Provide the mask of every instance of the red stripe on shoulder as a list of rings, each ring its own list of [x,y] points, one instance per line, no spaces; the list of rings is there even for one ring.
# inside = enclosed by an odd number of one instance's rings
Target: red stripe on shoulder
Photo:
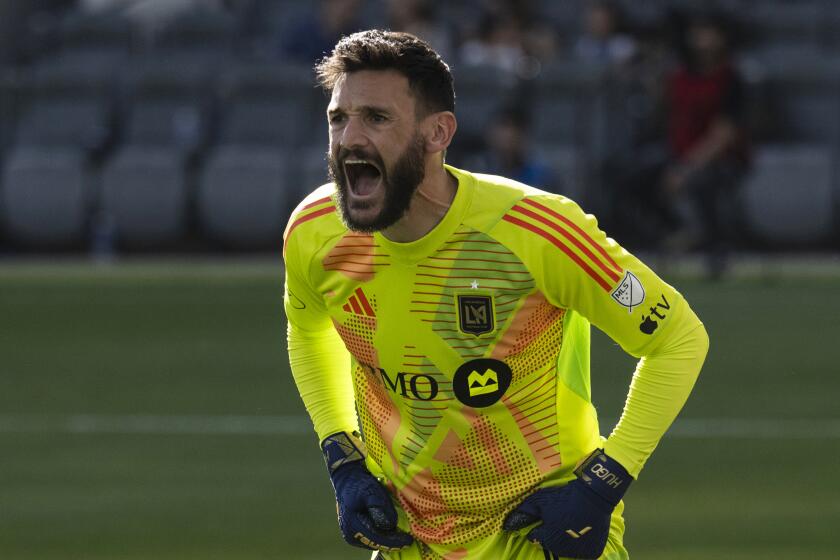
[[[301,210],[305,210],[325,203],[331,200],[331,196],[327,196],[327,197],[322,198],[315,201],[306,205]]]
[[[528,198],[526,198],[521,201],[541,210],[546,213],[559,220],[573,229],[580,235],[594,248],[599,252],[610,265],[614,268],[616,272],[621,273],[622,269],[609,255],[603,247],[592,239],[585,231],[576,224],[564,216],[548,207]]]
[[[292,233],[297,227],[306,222],[324,215],[330,214],[336,210],[335,206],[333,205],[314,211],[299,217],[290,225],[285,235],[284,242],[284,253],[287,242],[290,238]]]
[[[549,219],[537,213],[517,205],[511,209],[518,212],[542,223],[563,236],[584,254],[616,283],[621,277],[612,269],[606,265],[589,249],[580,241],[572,235],[565,228]]]
[[[545,231],[538,227],[523,220],[509,215],[506,215],[501,219],[537,234],[549,241],[562,251],[574,262],[599,284],[605,291],[611,291],[611,285],[586,263],[565,244],[550,233]]]

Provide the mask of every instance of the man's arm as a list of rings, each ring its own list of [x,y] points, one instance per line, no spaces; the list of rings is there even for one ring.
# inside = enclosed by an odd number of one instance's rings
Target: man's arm
[[[339,527],[345,541],[350,545],[368,549],[397,550],[410,544],[414,538],[397,528],[398,515],[387,490],[367,469],[365,463],[365,449],[358,432],[354,393],[352,384],[350,355],[333,326],[323,300],[308,278],[308,260],[295,241],[288,239],[288,229],[285,255],[286,273],[284,304],[288,322],[288,354],[294,380],[317,433],[336,498]]]
[[[537,271],[540,288],[552,304],[580,314],[618,343],[627,353],[640,359],[621,420],[607,443],[607,455],[611,449],[628,471],[635,477],[685,402],[696,380],[708,348],[708,339],[701,322],[680,293],[637,258],[607,236],[599,227],[595,218],[582,212],[575,203],[562,197],[540,195],[529,197],[513,207],[505,219],[518,227],[499,231],[510,241],[529,248],[521,253],[531,269]],[[588,386],[588,365],[579,372],[579,382]],[[562,375],[574,375],[574,364],[565,364]],[[612,379],[613,383],[625,383],[622,377]],[[585,454],[592,449],[580,449]]]
[[[333,326],[322,296],[312,284],[309,271],[313,248],[307,245],[308,237],[297,230],[292,235],[293,225],[286,232],[284,256],[285,264],[284,307],[288,323],[287,336],[289,359],[294,380],[321,442],[329,435],[340,431],[351,432],[358,430],[350,369],[350,355]]]
[[[331,325],[325,329],[309,331],[289,320],[287,332],[289,359],[294,380],[320,441],[337,432],[353,432],[358,430],[350,370],[350,357],[339,336]]]
[[[607,455],[617,460],[635,478],[685,403],[699,374],[709,347],[709,338],[703,325],[690,307],[686,303],[682,308],[680,316],[675,317],[670,329],[656,347],[644,355],[638,362],[621,417],[605,444],[604,449]]]
[[[590,455],[581,461],[572,480],[565,485],[544,487],[531,494],[508,515],[503,524],[505,530],[518,530],[530,527],[541,520],[526,536],[557,556],[591,559],[600,557],[607,543],[612,513],[685,402],[694,384],[708,348],[708,339],[702,324],[681,295],[640,261],[606,236],[597,226],[596,218],[584,214],[576,204],[561,197],[535,196],[513,207],[508,221],[520,226],[521,231],[536,233],[552,244],[544,245],[532,238],[533,250],[524,252],[533,269],[546,272],[539,276],[540,286],[553,305],[575,311],[601,329],[631,355],[640,358],[621,419],[602,449],[580,449]],[[584,366],[565,364],[561,375],[580,375],[578,381],[588,387],[588,359],[583,359]],[[581,350],[583,358],[589,358],[587,348]],[[587,345],[589,338],[578,332]]]

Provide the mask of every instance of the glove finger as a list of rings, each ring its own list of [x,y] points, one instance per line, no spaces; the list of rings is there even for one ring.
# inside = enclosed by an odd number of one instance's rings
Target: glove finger
[[[508,531],[517,531],[539,521],[539,517],[530,513],[516,509],[508,514],[503,523],[503,530]]]
[[[354,533],[354,537],[368,547],[376,549],[398,549],[403,548],[411,544],[414,539],[410,534],[400,530],[382,531],[376,529],[371,518],[367,515],[362,513],[357,513],[354,515],[356,522],[354,525],[360,529]]]
[[[539,492],[538,492],[527,497],[513,510],[508,514],[503,523],[503,529],[509,531],[513,531],[521,529],[542,519],[540,503]]]
[[[367,493],[364,498],[364,510],[373,522],[374,527],[381,530],[390,531],[396,528],[398,515],[388,492],[382,486],[377,486],[376,491]]]
[[[396,528],[397,520],[397,516],[394,510],[391,515],[382,508],[377,506],[368,506],[367,511],[368,515],[373,524],[374,528],[381,531],[392,531]]]

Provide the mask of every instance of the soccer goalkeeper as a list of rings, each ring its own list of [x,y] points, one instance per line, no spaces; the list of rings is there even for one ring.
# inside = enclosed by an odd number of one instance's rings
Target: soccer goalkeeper
[[[331,96],[327,110],[330,137],[329,168],[332,181],[309,194],[292,215],[284,239],[289,354],[295,381],[315,427],[335,492],[341,535],[351,545],[374,550],[373,557],[391,560],[462,559],[628,558],[623,542],[623,497],[690,394],[709,345],[703,325],[679,293],[598,229],[596,221],[569,199],[500,177],[475,174],[446,165],[443,158],[456,130],[453,81],[448,67],[428,44],[406,33],[367,31],[344,37],[317,67],[320,83]],[[639,358],[621,418],[608,438],[602,438],[591,396],[589,370],[590,322],[605,332],[630,354]]]

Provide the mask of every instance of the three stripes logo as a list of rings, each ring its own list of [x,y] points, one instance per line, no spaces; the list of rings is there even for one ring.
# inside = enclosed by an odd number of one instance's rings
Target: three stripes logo
[[[360,287],[357,287],[353,294],[343,306],[342,309],[347,312],[362,316],[370,317],[374,317],[376,316],[373,308],[363,291]]]

